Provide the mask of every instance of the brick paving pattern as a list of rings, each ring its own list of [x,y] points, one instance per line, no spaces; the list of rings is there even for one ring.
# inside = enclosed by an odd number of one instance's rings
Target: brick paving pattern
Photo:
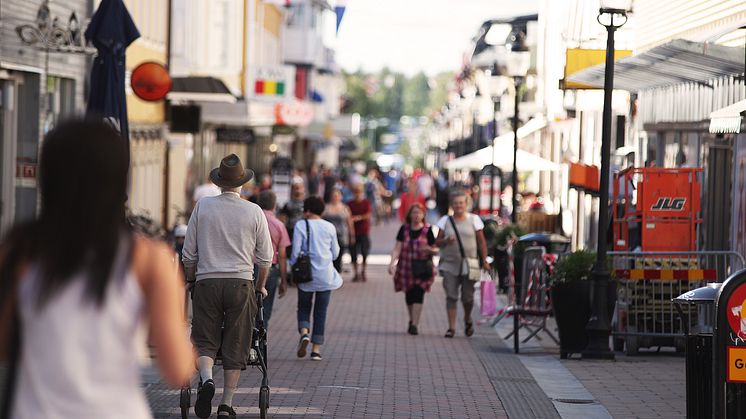
[[[272,388],[270,415],[275,418],[306,417],[373,418],[508,418],[504,408],[477,354],[461,329],[454,340],[441,337],[447,327],[445,312],[445,297],[440,282],[436,282],[431,293],[427,294],[419,336],[406,335],[407,319],[403,293],[394,294],[392,281],[384,265],[372,265],[367,283],[347,283],[333,294],[327,321],[326,344],[322,349],[324,360],[319,362],[296,358],[295,352],[298,336],[296,330],[296,290],[291,288],[287,297],[276,301],[269,336],[270,384]],[[242,377],[234,402],[240,417],[257,417],[259,371],[247,370]],[[161,384],[151,384],[147,391],[155,416],[161,418],[178,417],[178,391],[167,389]],[[379,245],[385,240],[392,244],[394,235],[392,231],[390,237],[376,237],[373,242]],[[216,385],[221,386],[222,372],[216,371]],[[221,400],[219,391],[212,402],[215,406]]]
[[[615,362],[580,360],[568,360],[562,362],[608,411],[615,418],[625,419],[674,418],[686,418],[685,385],[685,365],[683,356],[670,353],[641,352],[639,356],[628,356],[618,353]]]
[[[560,417],[552,403],[524,365],[518,361],[511,348],[500,340],[488,326],[480,326],[477,333],[471,341],[474,348],[481,360],[510,418],[531,418],[552,419]]]
[[[296,290],[291,288],[287,297],[275,303],[269,344],[271,399],[270,418],[311,418],[328,417],[353,418],[559,418],[551,402],[518,358],[511,353],[511,342],[504,342],[486,325],[477,326],[475,337],[468,339],[463,336],[463,323],[460,319],[456,338],[449,340],[442,337],[447,327],[442,286],[439,279],[426,297],[419,337],[406,335],[407,319],[403,295],[394,293],[392,281],[386,270],[387,257],[372,257],[367,283],[350,283],[351,267],[346,264],[345,285],[333,293],[327,324],[327,343],[323,348],[324,361],[318,362],[296,358],[295,353],[298,336],[296,330]],[[615,362],[570,359],[561,362],[615,418],[685,418],[684,357],[670,353],[643,352],[631,358],[618,353]],[[150,371],[144,380],[151,405],[157,418],[179,418],[178,390],[168,389]],[[243,374],[234,402],[240,418],[258,418],[259,371],[250,369]],[[398,225],[388,224],[373,228],[373,253],[384,254],[390,249]],[[546,338],[537,344],[523,346],[525,353],[557,355],[557,347]],[[216,368],[216,385],[221,388],[222,373]],[[219,389],[213,401],[214,407],[218,404],[221,394]]]

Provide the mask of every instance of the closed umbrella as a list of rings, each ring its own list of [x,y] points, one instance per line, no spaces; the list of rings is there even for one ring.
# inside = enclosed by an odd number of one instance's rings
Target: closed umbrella
[[[94,14],[85,33],[85,39],[97,49],[97,55],[92,65],[90,80],[90,90],[86,114],[91,116],[102,117],[110,121],[118,130],[125,141],[129,140],[125,91],[125,50],[140,34],[122,0],[102,0],[98,8]]]

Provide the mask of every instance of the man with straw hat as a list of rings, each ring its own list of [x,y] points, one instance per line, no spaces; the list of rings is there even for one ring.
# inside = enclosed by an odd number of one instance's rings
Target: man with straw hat
[[[232,401],[240,376],[240,370],[245,369],[251,342],[251,333],[257,309],[255,298],[255,291],[266,295],[265,285],[267,274],[273,258],[273,250],[267,221],[260,207],[241,198],[239,194],[242,185],[253,178],[254,172],[244,168],[238,156],[231,154],[222,160],[219,167],[211,171],[209,179],[220,188],[222,193],[214,197],[206,197],[198,201],[190,218],[183,250],[183,260],[188,281],[194,282],[192,337],[198,353],[198,366],[202,384],[195,405],[195,414],[202,419],[211,416],[211,402],[215,392],[212,370],[218,350],[222,352],[224,375],[224,389],[221,403],[218,408],[218,418],[235,418]],[[254,269],[258,270],[254,284]]]

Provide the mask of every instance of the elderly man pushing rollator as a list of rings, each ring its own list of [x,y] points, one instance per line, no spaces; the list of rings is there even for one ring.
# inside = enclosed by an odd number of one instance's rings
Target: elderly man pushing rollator
[[[211,413],[211,403],[215,390],[212,372],[218,350],[222,351],[224,375],[224,388],[222,400],[218,408],[218,418],[235,418],[236,414],[232,406],[232,401],[240,376],[240,370],[245,369],[250,347],[254,320],[257,312],[255,292],[266,296],[265,283],[274,254],[266,218],[259,206],[241,199],[239,192],[242,185],[253,178],[253,171],[244,168],[240,160],[234,153],[221,160],[220,167],[212,170],[210,180],[221,188],[222,193],[215,197],[205,197],[198,201],[190,218],[183,250],[183,260],[188,280],[194,283],[192,337],[198,352],[198,365],[201,382],[195,406],[195,414],[201,418],[208,418]],[[258,272],[254,283],[254,269]]]

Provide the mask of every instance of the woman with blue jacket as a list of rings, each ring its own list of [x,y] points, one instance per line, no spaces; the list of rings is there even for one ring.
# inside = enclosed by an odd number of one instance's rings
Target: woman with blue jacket
[[[324,211],[325,205],[321,198],[313,196],[304,200],[304,219],[298,222],[294,231],[292,251],[290,261],[291,265],[295,264],[302,251],[310,256],[312,277],[312,281],[298,284],[298,307],[297,311],[298,327],[301,336],[298,346],[297,355],[300,359],[306,356],[308,344],[312,342],[311,359],[317,361],[322,360],[321,347],[324,343],[325,324],[327,311],[332,291],[342,286],[342,279],[339,273],[334,269],[333,262],[338,256],[340,251],[335,227],[329,222],[321,219],[321,215]],[[313,330],[311,336],[311,313],[313,309]]]

